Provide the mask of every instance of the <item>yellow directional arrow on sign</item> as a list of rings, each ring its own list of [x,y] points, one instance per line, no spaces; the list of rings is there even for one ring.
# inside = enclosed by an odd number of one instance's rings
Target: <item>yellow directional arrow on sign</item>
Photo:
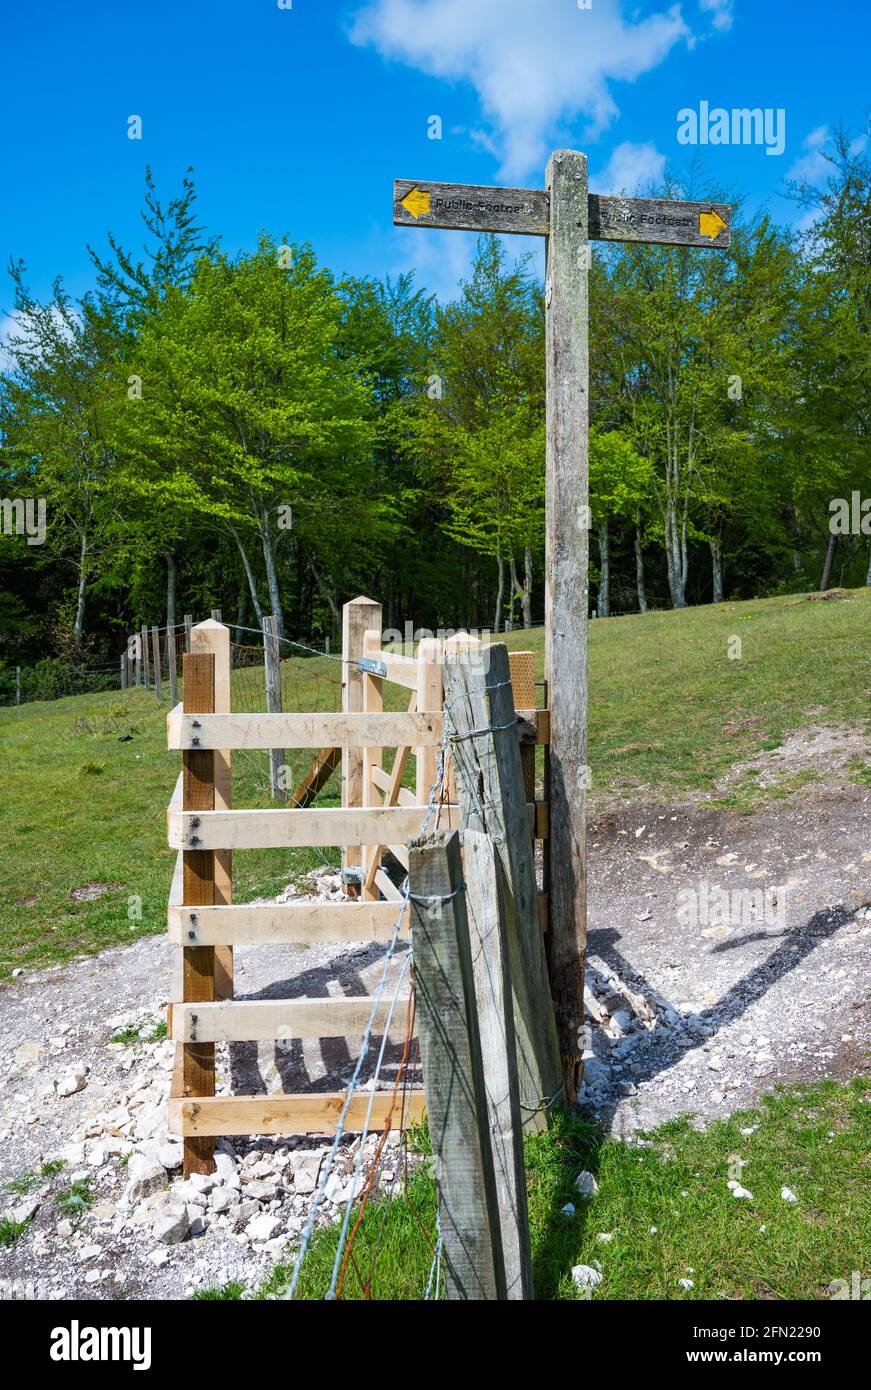
[[[425,192],[416,186],[405,195],[401,202],[402,206],[416,219],[422,215],[430,215],[430,192]]]
[[[716,238],[720,232],[726,228],[726,224],[717,212],[713,208],[710,212],[699,212],[699,234],[707,237],[712,240]]]

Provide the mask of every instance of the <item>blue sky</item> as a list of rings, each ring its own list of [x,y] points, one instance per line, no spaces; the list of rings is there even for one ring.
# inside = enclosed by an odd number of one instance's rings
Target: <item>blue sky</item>
[[[254,244],[260,228],[310,242],[335,272],[385,274],[415,267],[421,284],[449,295],[467,269],[473,240],[470,234],[393,229],[390,193],[394,177],[541,186],[547,151],[561,144],[587,151],[598,191],[633,191],[672,162],[680,173],[692,151],[677,144],[678,110],[699,105],[784,109],[786,149],[774,157],[761,146],[708,146],[704,153],[708,178],[768,206],[779,221],[798,216],[781,194],[784,177],[800,167],[816,177],[827,129],[839,121],[860,129],[867,102],[868,11],[855,0],[645,0],[594,0],[588,10],[572,0],[147,0],[45,0],[7,8],[3,31],[0,257],[23,256],[33,290],[44,295],[56,273],[76,295],[92,283],[85,243],[103,246],[109,228],[126,244],[142,244],[139,216],[145,163],[151,163],[163,193],[173,193],[186,166],[193,165],[203,219],[231,252]],[[142,140],[128,139],[128,118],[142,119]],[[442,119],[442,140],[427,138],[433,115]],[[0,311],[10,308],[6,284],[0,288]]]

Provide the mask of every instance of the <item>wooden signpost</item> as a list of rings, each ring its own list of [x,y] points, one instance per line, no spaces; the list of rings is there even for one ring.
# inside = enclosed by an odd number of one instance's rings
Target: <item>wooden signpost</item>
[[[730,244],[731,207],[712,203],[601,196],[589,193],[586,155],[561,149],[549,157],[544,191],[398,180],[394,184],[394,224],[405,226],[546,236],[546,480],[545,675],[550,716],[548,883],[550,910],[548,958],[561,1055],[565,1102],[574,1105],[581,1077],[584,954],[586,942],[586,811],[587,769],[588,479],[588,280],[591,240],[652,243],[721,250]]]

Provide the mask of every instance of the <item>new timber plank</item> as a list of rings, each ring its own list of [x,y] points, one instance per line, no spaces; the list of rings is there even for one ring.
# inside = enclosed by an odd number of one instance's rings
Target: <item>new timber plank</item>
[[[319,942],[390,941],[399,912],[393,902],[348,901],[331,903],[297,903],[278,905],[188,908],[180,906],[170,907],[168,914],[168,934],[170,940],[181,945],[259,944],[275,942],[305,944]],[[401,935],[407,937],[409,932],[408,922],[403,922]]]
[[[334,1134],[345,1099],[344,1091],[263,1096],[216,1096],[198,1100],[176,1099],[169,1102],[169,1126],[172,1132],[185,1136],[226,1136],[256,1134]],[[374,1100],[370,1092],[361,1089],[352,1097],[345,1119],[345,1128],[350,1132],[360,1131],[364,1126],[371,1101],[370,1127],[374,1130],[382,1129],[390,1116],[392,1129],[399,1129],[421,1119],[425,1113],[425,1099],[422,1091],[408,1091],[394,1099],[392,1092],[375,1093]]]
[[[436,748],[441,742],[442,724],[440,713],[379,712],[353,711],[334,713],[246,713],[214,714],[207,717],[183,715],[168,725],[168,747],[209,749],[223,747],[242,749],[270,748],[279,745],[290,748],[363,747],[396,747],[407,745]]]
[[[371,1018],[375,1032],[382,1034],[391,1010],[393,996],[389,993],[376,1004],[370,996],[350,996],[284,1000],[239,1000],[175,1005],[173,1012],[173,1035],[178,1041],[200,1044],[222,1041],[253,1041],[360,1037],[365,1033]],[[402,996],[394,1004],[390,1036],[401,1042],[405,1038],[407,997]]]
[[[403,844],[416,837],[428,808],[424,805],[370,808],[328,808],[177,812],[168,814],[168,844],[173,849],[196,850],[333,846],[348,846],[377,843],[383,845]],[[538,838],[547,838],[547,802],[527,804],[527,817]],[[447,803],[438,809],[433,823],[448,819],[451,808]]]

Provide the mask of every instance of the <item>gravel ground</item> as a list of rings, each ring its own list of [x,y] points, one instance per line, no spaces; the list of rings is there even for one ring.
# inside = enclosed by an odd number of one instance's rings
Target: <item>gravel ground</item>
[[[871,1034],[867,988],[871,917],[871,794],[838,774],[792,801],[746,816],[694,802],[675,806],[611,805],[590,831],[589,1043],[583,1104],[618,1134],[652,1126],[682,1111],[693,1111],[700,1122],[744,1107],[775,1083],[865,1071]],[[0,1180],[4,1185],[58,1156],[67,1160],[63,1173],[7,1198],[6,1217],[32,1216],[24,1233],[0,1254],[1,1287],[36,1297],[179,1298],[234,1278],[254,1287],[300,1233],[325,1145],[325,1139],[219,1142],[220,1170],[216,1184],[181,1185],[179,1148],[166,1133],[164,1108],[174,1051],[168,1041],[111,1043],[118,1029],[159,1019],[166,1001],[171,949],[162,938],[150,937],[69,966],[19,978],[0,991],[2,1098],[0,1102]],[[262,998],[371,992],[382,970],[383,949],[329,946],[237,948],[237,994]],[[238,1044],[218,1052],[219,1071],[240,1091],[333,1089],[346,1079],[355,1056],[343,1041],[282,1045]],[[350,1192],[356,1144],[348,1141],[322,1213],[330,1221]],[[95,1196],[94,1204],[71,1214],[58,1207],[56,1196],[85,1174]],[[322,879],[318,896],[334,894],[336,882]],[[398,1161],[393,1148],[387,1154],[387,1182]],[[393,1049],[386,1078],[399,1059]]]

